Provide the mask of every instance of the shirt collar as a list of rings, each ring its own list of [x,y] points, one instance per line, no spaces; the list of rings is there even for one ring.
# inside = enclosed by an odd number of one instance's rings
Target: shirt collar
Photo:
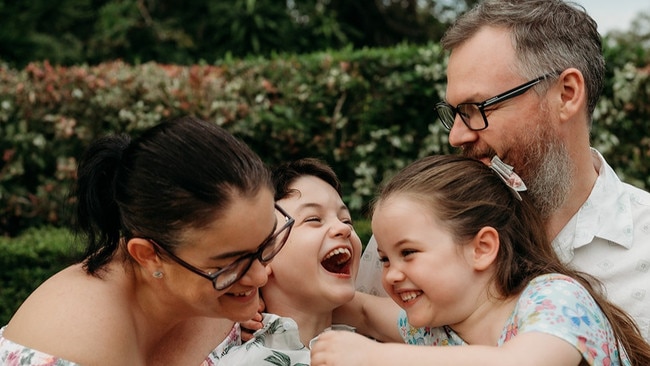
[[[628,248],[632,246],[633,238],[632,234],[633,220],[629,193],[625,189],[620,180],[598,151],[592,148],[592,158],[594,167],[598,172],[598,176],[594,186],[588,198],[579,210],[571,219],[554,240],[553,244],[561,259],[566,262],[570,261],[573,256],[573,250],[589,244],[597,237]]]

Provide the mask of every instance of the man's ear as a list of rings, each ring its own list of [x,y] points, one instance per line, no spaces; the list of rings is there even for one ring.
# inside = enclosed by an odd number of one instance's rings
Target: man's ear
[[[162,266],[162,262],[153,245],[150,241],[140,238],[133,238],[128,241],[126,245],[127,251],[134,260],[149,272],[152,273],[160,270]]]
[[[474,269],[478,271],[483,271],[487,269],[495,262],[499,249],[500,244],[498,231],[489,225],[481,229],[476,235],[470,244],[471,248],[471,258]]]
[[[557,85],[559,89],[560,103],[559,111],[561,120],[564,121],[570,121],[575,119],[575,115],[579,113],[586,113],[587,95],[585,83],[583,74],[578,69],[572,68],[568,68],[560,74]]]

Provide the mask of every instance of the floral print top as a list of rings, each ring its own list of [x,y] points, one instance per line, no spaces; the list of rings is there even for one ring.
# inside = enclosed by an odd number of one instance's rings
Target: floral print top
[[[587,290],[573,278],[559,274],[546,274],[533,279],[523,291],[511,315],[505,325],[497,345],[500,346],[520,333],[531,332],[541,332],[559,337],[571,344],[581,353],[584,360],[590,365],[628,366],[630,363],[624,350],[619,350],[609,322]],[[467,344],[448,326],[433,328],[429,327],[415,328],[409,325],[405,311],[402,309],[398,321],[398,325],[405,342],[409,344],[442,346],[463,345]]]
[[[34,366],[75,366],[79,364],[62,359],[15,343],[3,337],[5,327],[0,329],[0,364],[6,366],[21,366],[25,365]]]
[[[241,334],[241,329],[239,323],[235,323],[229,334],[227,336],[222,343],[217,346],[208,356],[206,360],[200,366],[215,366],[224,355],[229,352],[231,348],[242,345]]]
[[[228,344],[223,343],[212,352],[202,366],[231,365],[244,365],[259,366],[263,365],[306,366],[310,364],[310,348],[301,343],[297,324],[293,319],[272,314],[264,314],[263,321],[263,328],[255,332],[252,339],[242,344],[239,330]],[[355,331],[353,327],[343,325],[333,325],[329,329]],[[317,341],[317,336],[310,343]]]
[[[2,336],[5,327],[0,329],[0,365],[5,366],[80,366],[79,364],[59,358],[50,355],[15,343],[7,339]],[[239,323],[235,323],[229,334],[220,345],[216,347],[208,357],[200,366],[215,366],[214,360],[227,353],[230,348],[241,344],[240,331]]]

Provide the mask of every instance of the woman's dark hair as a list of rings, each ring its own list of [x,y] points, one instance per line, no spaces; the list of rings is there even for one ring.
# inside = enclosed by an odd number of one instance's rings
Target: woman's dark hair
[[[324,181],[333,187],[341,197],[341,184],[332,168],[324,162],[318,159],[312,158],[305,158],[281,164],[272,170],[272,178],[275,188],[275,200],[277,201],[286,197],[295,190],[289,188],[295,180],[303,176],[314,176]]]
[[[137,139],[132,140],[127,135],[112,135],[100,138],[91,144],[80,160],[75,194],[77,201],[77,233],[87,236],[87,246],[83,256],[84,269],[90,274],[99,276],[98,271],[111,260],[123,239],[127,240],[134,237],[155,238],[160,245],[171,251],[180,244],[180,236],[183,230],[190,228],[203,228],[218,218],[234,202],[235,196],[254,197],[263,187],[273,191],[269,171],[258,156],[247,146],[221,127],[193,117],[183,117],[161,123],[147,130]]]
[[[522,200],[517,199],[511,190],[491,168],[477,160],[455,155],[442,155],[425,157],[407,166],[382,187],[375,206],[397,195],[411,198],[430,208],[430,212],[451,235],[459,245],[469,243],[483,227],[492,227],[498,231],[500,245],[496,261],[495,281],[497,294],[492,296],[503,298],[519,295],[534,277],[550,273],[560,273],[576,279],[588,290],[611,324],[615,337],[626,351],[633,365],[650,365],[650,346],[645,342],[636,325],[629,315],[606,299],[601,292],[601,284],[590,275],[571,269],[560,261],[547,236],[540,216],[525,191],[521,193]]]

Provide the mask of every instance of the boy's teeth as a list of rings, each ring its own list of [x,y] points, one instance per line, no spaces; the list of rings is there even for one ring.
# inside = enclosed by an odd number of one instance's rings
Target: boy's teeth
[[[345,252],[346,256],[351,256],[349,249],[345,248],[337,248],[328,253],[324,259],[325,260],[326,260],[336,255],[343,254],[344,254]],[[348,259],[344,257],[339,261],[339,264],[344,262],[344,261]]]

